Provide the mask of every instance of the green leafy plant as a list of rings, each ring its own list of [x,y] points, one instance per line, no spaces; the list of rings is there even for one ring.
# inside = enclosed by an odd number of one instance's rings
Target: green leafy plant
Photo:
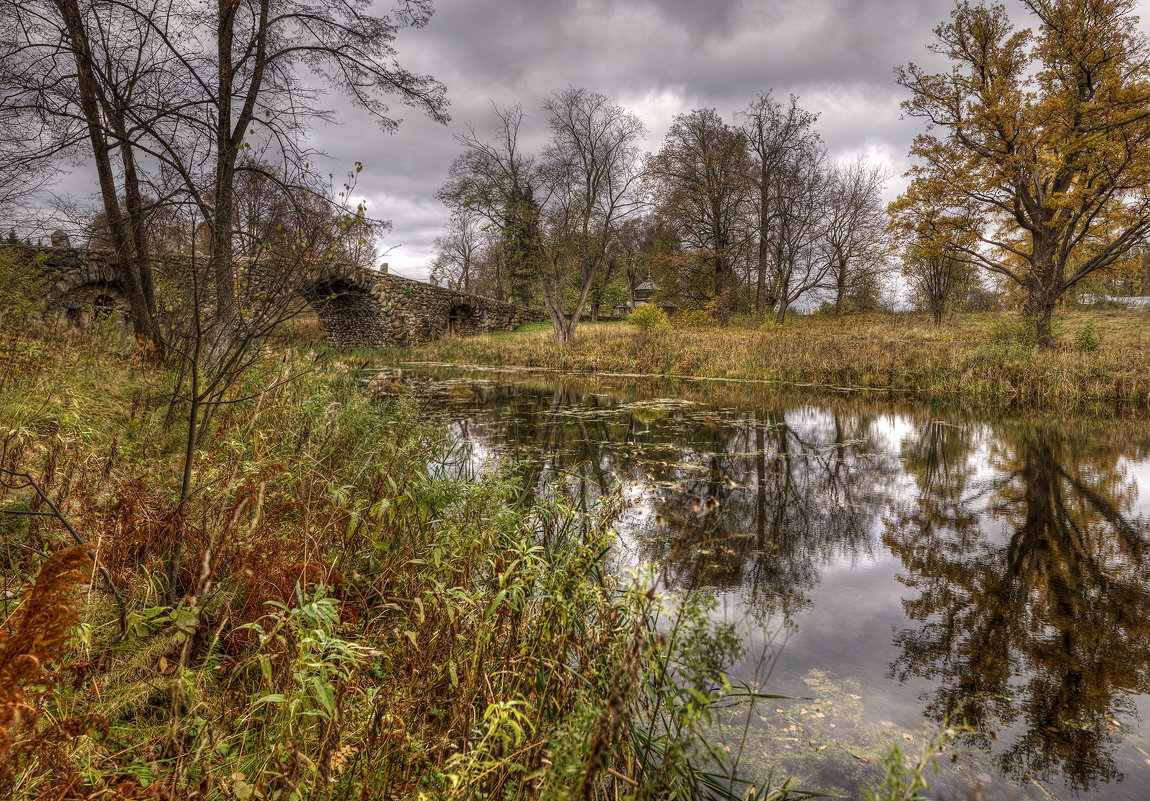
[[[938,773],[938,756],[947,750],[947,741],[955,736],[955,731],[946,727],[945,723],[932,737],[928,727],[924,723],[921,751],[916,757],[907,756],[897,743],[892,744],[882,758],[883,779],[873,791],[864,791],[868,801],[928,801],[928,797],[922,794],[931,789],[927,776],[928,772]]]
[[[642,331],[649,331],[670,328],[670,321],[668,315],[662,309],[652,305],[645,305],[637,308],[627,317],[627,322]]]
[[[987,341],[998,345],[1016,347],[1027,349],[1037,348],[1038,342],[1038,332],[1034,321],[1028,318],[1019,316],[1009,316],[994,321],[988,328]]]
[[[0,325],[13,326],[23,324],[35,316],[43,313],[45,306],[45,297],[48,287],[48,281],[43,268],[43,257],[34,255],[18,247],[0,245]]]
[[[685,310],[678,313],[673,317],[673,323],[676,328],[689,329],[702,329],[713,328],[716,324],[714,317],[706,311],[694,309],[696,310]]]
[[[1074,343],[1076,350],[1081,353],[1095,353],[1099,348],[1101,343],[1100,338],[1095,329],[1093,320],[1088,320],[1086,324],[1075,333]]]

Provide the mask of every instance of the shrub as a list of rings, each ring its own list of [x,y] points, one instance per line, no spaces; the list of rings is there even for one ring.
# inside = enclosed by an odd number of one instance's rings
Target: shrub
[[[715,326],[715,321],[712,315],[703,310],[694,309],[681,311],[674,316],[673,323],[676,328],[689,329],[696,329],[709,328]]]
[[[670,326],[670,321],[667,314],[661,309],[652,305],[641,306],[631,313],[628,319],[629,323],[644,331],[666,328]]]
[[[1032,320],[1018,316],[1012,316],[994,321],[989,327],[986,340],[977,349],[978,355],[996,362],[1015,362],[1028,359],[1034,356],[1038,348],[1037,328]]]
[[[1084,327],[1077,332],[1074,339],[1074,343],[1076,350],[1082,353],[1092,353],[1097,351],[1100,345],[1100,339],[1094,328],[1093,320],[1089,320]]]
[[[44,311],[44,296],[48,288],[42,265],[42,258],[12,247],[0,248],[0,324],[19,325],[36,315]]]
[[[1010,316],[993,322],[989,328],[988,338],[991,343],[1002,346],[1028,348],[1035,348],[1038,344],[1037,328],[1033,320],[1025,317]]]

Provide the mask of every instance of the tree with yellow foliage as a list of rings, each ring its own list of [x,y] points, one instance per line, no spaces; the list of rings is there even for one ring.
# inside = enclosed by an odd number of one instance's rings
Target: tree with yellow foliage
[[[951,70],[933,74],[912,63],[898,70],[897,81],[913,93],[902,105],[906,114],[927,121],[927,130],[913,141],[909,190],[892,205],[892,214],[920,214],[926,208],[945,221],[957,245],[973,262],[1016,283],[1025,292],[1024,312],[1035,321],[1041,342],[1050,342],[1050,317],[1059,298],[1081,280],[1124,259],[1150,229],[1150,43],[1138,32],[1133,0],[1023,0],[1037,22],[1032,28],[1017,30],[1004,7],[961,1],[957,3],[949,22],[938,26],[932,50],[951,60]]]

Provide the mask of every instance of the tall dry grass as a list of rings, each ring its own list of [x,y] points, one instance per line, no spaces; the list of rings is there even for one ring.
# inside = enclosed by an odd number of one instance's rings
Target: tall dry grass
[[[67,536],[50,518],[27,514],[34,499],[16,490],[0,496],[0,526],[6,559],[0,570],[18,609],[52,611],[42,638],[11,648],[34,655],[41,688],[31,705],[19,676],[0,700],[15,710],[35,707],[57,746],[50,762],[35,755],[9,762],[5,797],[315,799],[422,798],[691,798],[703,791],[741,793],[739,782],[722,782],[723,760],[699,738],[708,700],[726,697],[721,660],[698,664],[696,652],[737,656],[738,639],[708,625],[694,598],[665,611],[655,574],[612,576],[602,569],[620,502],[611,499],[588,516],[560,491],[549,501],[531,502],[510,473],[472,474],[444,431],[423,423],[409,401],[370,398],[346,361],[289,350],[270,352],[234,393],[250,400],[222,408],[197,446],[192,500],[181,508],[178,496],[182,449],[178,432],[165,428],[167,375],[112,343],[21,334],[24,357],[0,368],[0,461],[33,474],[92,547],[98,561],[130,597],[124,635],[113,600],[98,591],[47,597],[47,575],[62,594],[79,575],[46,558]],[[658,615],[693,616],[691,647],[680,647]],[[177,545],[186,556],[175,575],[166,570],[167,556]],[[9,621],[16,643],[28,628],[17,615]],[[26,580],[40,569],[39,596]],[[698,637],[714,637],[714,647],[699,648]]]
[[[1055,320],[1056,346],[1040,350],[1015,333],[1010,315],[990,314],[958,316],[937,328],[924,315],[852,315],[841,318],[818,316],[792,319],[782,326],[745,319],[726,329],[686,327],[643,331],[623,323],[581,326],[573,346],[558,348],[545,329],[458,339],[442,339],[414,350],[391,353],[390,360],[521,367],[572,373],[602,373],[748,381],[831,392],[851,392],[938,401],[980,409],[1053,410],[1067,413],[1150,409],[1150,313],[1144,311],[1092,310],[1061,313]],[[1099,346],[1088,352],[1074,346],[1088,324]]]

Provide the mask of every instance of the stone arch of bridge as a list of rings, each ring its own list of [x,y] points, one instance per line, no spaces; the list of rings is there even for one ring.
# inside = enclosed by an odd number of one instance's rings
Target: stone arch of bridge
[[[469,303],[462,301],[457,301],[449,305],[446,321],[445,332],[447,336],[465,336],[478,332],[478,315],[476,309]]]
[[[86,330],[98,319],[115,317],[126,324],[131,320],[130,306],[124,288],[117,282],[108,282],[101,281],[76,284],[59,292],[56,301],[51,305],[58,310],[63,321],[71,327]]]
[[[367,288],[359,282],[334,279],[303,284],[298,293],[314,314],[327,336],[341,347],[369,347],[379,345],[380,312],[378,304]]]

